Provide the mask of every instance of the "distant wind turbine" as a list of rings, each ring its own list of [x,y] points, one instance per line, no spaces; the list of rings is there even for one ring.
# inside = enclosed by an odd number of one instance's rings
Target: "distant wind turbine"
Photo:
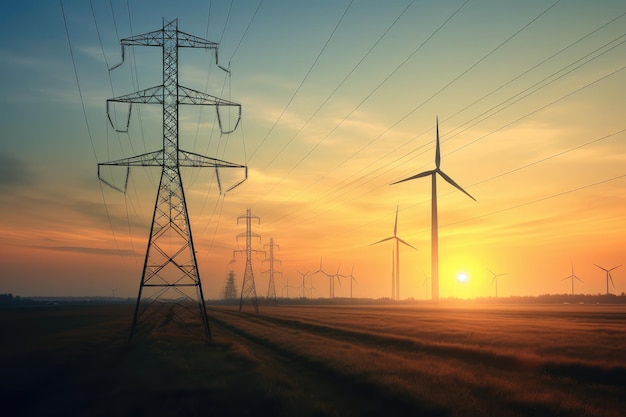
[[[431,176],[432,180],[432,200],[431,217],[432,221],[431,228],[431,263],[432,285],[432,301],[439,301],[438,248],[438,230],[437,197],[436,179],[438,174],[447,182],[462,192],[476,202],[475,198],[468,193],[440,169],[441,158],[440,149],[439,131],[438,126],[438,116],[436,119],[436,139],[435,170],[426,171],[393,183],[391,185],[423,177]]]
[[[572,271],[571,275],[566,277],[561,280],[563,281],[569,279],[571,279],[572,295],[574,295],[574,280],[578,280],[582,283],[584,282],[578,277],[574,274],[573,261],[571,267]]]
[[[399,252],[399,243],[402,243],[416,250],[417,249],[400,238],[397,235],[398,212],[399,206],[397,206],[394,227],[394,232],[393,236],[385,238],[370,245],[374,245],[390,240],[395,240],[395,266],[394,270],[395,272],[392,276],[392,299],[399,299],[400,297],[399,291],[400,275]]]
[[[425,280],[423,282],[423,286],[425,287],[426,291],[426,297],[424,298],[427,298],[427,294],[428,292],[426,287],[426,283],[427,285],[428,281],[432,281],[430,277],[424,272]]]
[[[354,269],[354,265],[353,263],[352,269],[350,275],[341,275],[341,277],[348,279],[349,277],[350,281],[350,297],[352,300],[353,296],[352,297],[353,292],[352,290],[353,288],[353,282],[355,282],[358,284],[355,277],[353,275]]]
[[[492,280],[490,284],[490,285],[494,285],[495,282],[495,296],[497,299],[498,295],[498,278],[507,274],[505,273],[503,273],[497,274],[492,271],[488,269],[489,271],[493,276]]]
[[[603,267],[596,264],[593,264],[596,266],[606,272],[606,295],[610,294],[609,289],[609,279],[614,289],[615,287],[611,274],[611,271],[620,267],[622,265],[619,265],[609,269],[603,268]]]
[[[305,284],[305,278],[308,274],[310,272],[303,273],[300,271],[296,269],[296,270],[302,277],[302,284],[301,286],[303,294],[303,298],[306,298],[306,294],[305,293],[306,289]]]

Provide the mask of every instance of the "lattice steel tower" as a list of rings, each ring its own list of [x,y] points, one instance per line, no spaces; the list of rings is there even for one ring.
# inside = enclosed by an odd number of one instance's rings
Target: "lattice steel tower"
[[[258,253],[259,251],[252,249],[252,238],[261,238],[258,234],[252,232],[252,219],[256,220],[259,225],[260,223],[260,218],[252,214],[250,209],[248,207],[246,214],[237,218],[237,224],[241,219],[246,219],[246,232],[237,235],[237,239],[244,237],[246,238],[246,249],[234,251],[233,256],[237,253],[246,253],[246,262],[240,298],[239,312],[240,310],[241,312],[244,302],[249,301],[253,304],[256,313],[258,313],[258,302],[252,266],[252,253]]]
[[[98,164],[98,177],[107,184],[119,189],[101,177],[101,166],[126,166],[126,179],[122,191],[126,191],[130,166],[154,166],[162,168],[139,290],[129,340],[129,344],[138,328],[149,331],[173,323],[193,331],[200,329],[206,339],[210,341],[211,336],[184,192],[180,171],[180,167],[210,167],[215,169],[218,185],[221,191],[219,168],[239,168],[244,170],[244,178],[230,189],[236,187],[247,178],[247,167],[179,149],[179,104],[216,106],[217,118],[222,133],[231,133],[237,126],[241,113],[240,104],[221,99],[183,86],[178,84],[178,48],[196,48],[211,49],[215,51],[215,61],[218,66],[217,52],[218,44],[180,31],[176,19],[168,23],[163,22],[163,28],[155,31],[122,39],[122,62],[110,69],[115,69],[124,62],[124,47],[129,46],[154,46],[162,48],[163,60],[163,84],[107,100],[107,114],[111,102],[150,104],[162,104],[163,130],[163,149],[124,159]],[[239,116],[233,129],[228,132],[223,131],[218,106],[233,106],[238,108]],[[152,323],[148,323],[148,316],[153,318]],[[158,311],[165,315],[151,314]]]
[[[268,270],[262,272],[262,274],[269,274],[269,279],[268,290],[266,299],[268,303],[272,302],[276,305],[276,294],[274,278],[275,275],[282,275],[281,271],[276,271],[274,265],[275,262],[281,263],[281,260],[274,258],[274,248],[279,249],[279,245],[274,244],[273,237],[272,237],[269,244],[263,246],[269,248],[269,257],[263,260],[263,262],[269,262]]]

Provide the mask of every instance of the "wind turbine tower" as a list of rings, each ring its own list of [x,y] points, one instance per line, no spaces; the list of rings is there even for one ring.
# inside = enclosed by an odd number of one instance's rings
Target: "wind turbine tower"
[[[495,283],[495,298],[499,297],[498,296],[498,278],[501,276],[503,276],[507,274],[505,273],[496,274],[490,270],[489,271],[493,276],[492,280],[490,284],[490,285],[494,285]]]
[[[563,281],[569,279],[571,279],[571,292],[573,296],[574,294],[574,281],[577,280],[583,283],[583,281],[578,277],[574,274],[573,263],[572,261],[571,268],[571,275],[566,277],[561,280]]]
[[[252,214],[250,209],[248,208],[245,215],[239,216],[237,219],[237,224],[241,220],[246,220],[246,232],[237,235],[237,239],[244,237],[246,238],[246,250],[235,250],[233,254],[238,253],[246,253],[246,262],[240,299],[239,311],[241,311],[244,303],[248,301],[252,303],[257,314],[258,312],[258,303],[252,266],[252,253],[258,253],[259,251],[252,249],[252,238],[258,238],[260,241],[260,236],[257,234],[252,232],[252,221],[255,220],[260,225],[260,218]]]
[[[353,297],[353,282],[355,282],[358,284],[353,274],[354,270],[354,264],[353,264],[350,275],[341,275],[341,277],[348,279],[349,277],[350,281],[350,299],[354,298]]]
[[[614,289],[615,287],[612,277],[611,272],[612,271],[620,267],[622,265],[619,265],[609,269],[607,269],[596,264],[593,264],[596,266],[606,272],[606,294],[608,295],[610,294],[609,289],[609,280],[613,286]]]
[[[390,240],[395,240],[395,263],[394,272],[392,275],[392,299],[396,299],[396,300],[400,298],[400,293],[399,289],[400,285],[400,274],[399,251],[399,244],[401,243],[414,249],[414,250],[418,250],[397,236],[398,211],[399,206],[397,206],[394,227],[394,232],[393,236],[386,238],[371,244],[372,245],[378,244]]]
[[[139,320],[145,316],[148,309],[160,307],[178,323],[189,328],[190,320],[189,311],[195,310],[199,314],[203,332],[208,341],[211,337],[196,256],[180,169],[182,167],[206,167],[215,169],[219,188],[219,171],[223,168],[238,168],[244,170],[244,179],[229,189],[236,187],[247,178],[247,167],[179,149],[179,108],[180,104],[239,107],[239,116],[233,130],[224,132],[218,109],[217,116],[222,133],[231,133],[237,126],[241,113],[241,105],[180,85],[178,67],[180,48],[197,48],[214,50],[215,61],[219,68],[217,56],[218,44],[178,30],[177,19],[163,23],[163,28],[154,31],[121,39],[122,61],[109,70],[115,69],[124,63],[125,48],[132,46],[151,46],[162,48],[162,84],[160,85],[107,100],[107,116],[113,128],[121,132],[127,132],[130,121],[130,109],[133,104],[157,104],[162,106],[162,149],[131,157],[98,164],[98,176],[101,181],[115,189],[126,193],[130,168],[134,166],[161,167],[161,173],[138,294],[129,339],[131,344]],[[111,102],[127,103],[129,107],[126,130],[120,130],[115,127],[109,112]],[[102,169],[106,166],[126,167],[124,186],[120,187],[102,177]]]
[[[308,270],[306,273],[302,273],[302,272],[296,269],[297,273],[301,275],[302,279],[302,283],[300,288],[302,288],[302,297],[305,298],[306,298],[306,294],[305,279],[308,274]]]
[[[274,276],[277,275],[282,275],[282,273],[274,269],[274,263],[277,262],[282,264],[280,260],[274,257],[274,248],[279,249],[279,245],[275,245],[272,237],[271,236],[269,245],[263,245],[269,248],[269,257],[263,260],[263,262],[269,262],[269,266],[268,270],[262,272],[262,274],[269,274],[269,282],[268,286],[267,299],[268,304],[272,299],[274,304],[276,304],[276,294]]]
[[[392,183],[391,185],[423,177],[431,176],[432,183],[431,212],[431,252],[432,300],[436,302],[439,298],[438,238],[438,219],[437,196],[437,192],[436,179],[438,174],[447,182],[462,192],[476,202],[475,198],[468,193],[440,169],[441,158],[439,133],[438,124],[438,116],[436,119],[436,142],[435,165],[435,169],[423,172],[407,178]]]

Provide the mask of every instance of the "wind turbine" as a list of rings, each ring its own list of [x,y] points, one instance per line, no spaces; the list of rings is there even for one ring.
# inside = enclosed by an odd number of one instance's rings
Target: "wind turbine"
[[[350,299],[352,299],[352,293],[353,281],[357,283],[358,283],[353,275],[354,269],[354,264],[353,264],[350,275],[341,275],[341,277],[350,279]]]
[[[574,274],[573,263],[572,261],[571,269],[572,267],[572,271],[571,275],[566,277],[561,280],[563,281],[569,279],[571,279],[572,293],[573,296],[574,294],[574,281],[575,279],[583,283],[583,281],[578,277]]]
[[[436,178],[438,174],[447,182],[462,192],[475,201],[477,200],[467,192],[440,169],[441,158],[440,151],[440,145],[438,123],[438,116],[436,119],[436,139],[435,170],[426,171],[393,183],[391,185],[423,177],[431,176],[432,180],[432,200],[431,217],[432,221],[431,228],[431,263],[432,285],[432,301],[439,301],[438,248],[438,231],[437,198]]]
[[[397,206],[394,227],[394,232],[393,236],[386,238],[371,244],[371,245],[375,245],[389,240],[395,240],[395,274],[392,274],[392,299],[400,299],[399,290],[400,272],[399,255],[399,243],[402,243],[416,250],[417,249],[403,240],[397,236],[397,232],[398,212],[399,206]]]
[[[428,281],[432,281],[430,277],[424,272],[425,280],[423,281],[423,285],[426,289],[426,285]],[[426,295],[427,293],[427,288],[426,290]],[[427,295],[426,296],[427,298]]]
[[[303,298],[306,298],[305,291],[306,290],[305,283],[305,278],[308,274],[310,272],[303,273],[300,271],[296,269],[296,270],[302,277],[302,286],[301,286],[303,294]]]
[[[283,287],[281,291],[281,296],[285,291],[286,289],[286,298],[289,298],[289,288],[296,289],[298,288],[296,287],[290,286],[289,283],[288,277],[286,277],[287,281],[287,284],[283,284],[282,282],[280,283],[284,286]]]
[[[319,269],[311,274],[310,275],[311,277],[317,274],[317,273],[321,273],[329,278],[329,299],[332,299],[334,296],[334,281],[333,283],[334,276],[330,274],[329,274],[322,269],[322,257],[320,257],[320,264]]]
[[[596,264],[593,264],[606,272],[606,293],[608,296],[609,292],[609,279],[613,287],[614,289],[615,287],[611,274],[611,271],[620,267],[622,265],[619,265],[609,269],[604,268]]]
[[[493,285],[495,282],[495,296],[497,299],[498,295],[498,277],[505,275],[507,274],[505,273],[503,273],[497,274],[492,271],[488,269],[489,271],[493,276],[492,280],[490,284],[491,285]]]
[[[327,275],[330,279],[330,285],[331,289],[330,294],[331,292],[331,298],[335,299],[334,284],[334,279],[338,279],[337,280],[341,288],[340,277],[342,277],[343,276],[339,274],[339,272],[341,265],[341,261],[339,264],[335,275]]]

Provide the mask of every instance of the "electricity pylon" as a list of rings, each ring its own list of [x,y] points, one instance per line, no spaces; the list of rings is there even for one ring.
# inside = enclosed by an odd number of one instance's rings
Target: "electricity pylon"
[[[244,178],[228,190],[237,186],[247,178],[247,167],[179,149],[179,104],[216,106],[218,122],[223,133],[231,133],[222,129],[218,106],[233,106],[239,108],[238,124],[241,113],[241,105],[178,85],[178,48],[199,48],[215,50],[216,65],[218,44],[178,30],[178,23],[176,19],[168,23],[163,22],[163,28],[155,31],[122,39],[122,61],[109,70],[115,69],[124,62],[125,46],[154,46],[162,48],[162,71],[163,81],[161,85],[107,100],[107,114],[114,129],[119,130],[114,126],[109,113],[110,102],[129,103],[129,121],[132,103],[147,104],[158,104],[162,106],[163,149],[128,158],[98,164],[98,178],[115,189],[126,192],[130,166],[154,166],[162,168],[139,290],[129,340],[131,344],[140,318],[152,307],[158,306],[167,311],[165,323],[172,321],[191,329],[189,311],[197,308],[200,316],[203,332],[208,341],[211,337],[186,202],[180,171],[180,167],[214,167],[220,191],[219,168],[239,168],[245,171]],[[126,176],[123,189],[101,178],[101,166],[126,166]],[[197,302],[195,308],[191,302],[195,296]]]
[[[258,313],[258,303],[256,290],[252,266],[252,253],[258,253],[259,251],[252,249],[252,237],[261,239],[258,234],[252,232],[251,228],[253,218],[260,224],[260,218],[252,214],[250,209],[248,207],[246,214],[237,218],[237,222],[239,225],[239,220],[244,219],[246,220],[246,232],[237,235],[237,239],[244,237],[246,238],[246,250],[237,250],[232,254],[245,252],[246,256],[246,262],[240,298],[239,312],[240,310],[241,312],[244,302],[249,300],[253,305],[256,313]]]
[[[269,247],[269,257],[263,260],[263,262],[269,262],[269,266],[268,270],[262,272],[262,274],[269,274],[269,283],[268,287],[267,298],[266,298],[268,303],[272,301],[276,305],[276,294],[274,276],[277,275],[282,275],[281,271],[276,271],[274,267],[274,263],[277,262],[282,264],[281,260],[274,258],[274,248],[280,249],[279,245],[275,245],[272,237],[269,244],[264,245],[264,247]]]

